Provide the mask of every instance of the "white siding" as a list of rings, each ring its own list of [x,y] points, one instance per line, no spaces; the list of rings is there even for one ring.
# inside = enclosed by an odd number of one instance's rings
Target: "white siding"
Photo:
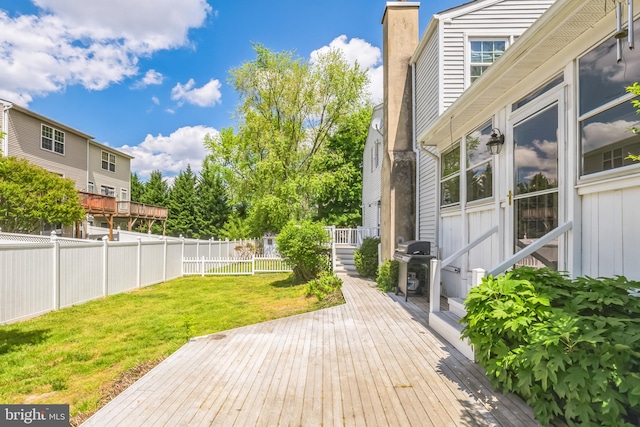
[[[417,198],[418,210],[418,240],[424,240],[432,242],[432,254],[436,256],[437,244],[438,241],[437,236],[437,188],[438,184],[437,177],[437,163],[431,156],[421,151],[418,153],[419,159],[419,166],[418,175],[420,190]],[[435,149],[428,147],[430,151],[435,152]]]
[[[379,208],[378,204],[381,196],[381,173],[383,157],[384,153],[382,135],[370,126],[363,154],[363,166],[362,177],[363,181],[362,190],[362,226],[366,228],[379,227]],[[381,105],[374,108],[372,117],[372,121],[378,118],[382,119],[383,115],[383,110]],[[378,153],[378,158],[377,167],[374,168],[373,158],[375,149]]]
[[[622,275],[633,280],[640,280],[640,229],[638,225],[638,212],[640,212],[640,187],[636,186],[619,190],[591,194],[583,196],[582,209],[582,263],[583,275],[594,277],[612,277],[616,275]]]
[[[436,31],[427,43],[425,48],[416,62],[415,67],[416,89],[416,134],[419,135],[439,116],[439,102],[440,94],[439,69],[440,53],[438,47],[438,35]]]

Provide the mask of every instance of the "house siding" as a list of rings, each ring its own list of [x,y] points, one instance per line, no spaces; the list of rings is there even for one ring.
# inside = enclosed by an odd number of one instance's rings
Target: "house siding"
[[[380,217],[379,212],[379,203],[381,196],[381,172],[383,156],[383,146],[382,136],[374,129],[370,127],[365,146],[363,156],[363,168],[362,175],[363,179],[362,208],[362,225],[366,228],[374,228],[379,226]],[[382,105],[374,108],[372,119],[383,118],[383,112]],[[373,152],[376,148],[378,151],[378,166],[374,169],[372,168]]]
[[[88,175],[88,180],[94,182],[95,193],[100,193],[100,188],[102,185],[115,188],[115,196],[120,201],[120,190],[123,188],[127,190],[129,201],[130,199],[130,159],[107,147],[94,144],[90,144]],[[116,155],[115,172],[112,172],[102,169],[102,160],[101,156],[103,151]]]
[[[84,189],[86,185],[87,140],[53,123],[41,120],[10,108],[9,113],[7,130],[8,136],[8,147],[6,155],[25,159],[51,172],[61,175],[74,181],[76,189]],[[46,125],[64,132],[65,146],[64,155],[48,151],[41,148],[41,129],[42,123]]]

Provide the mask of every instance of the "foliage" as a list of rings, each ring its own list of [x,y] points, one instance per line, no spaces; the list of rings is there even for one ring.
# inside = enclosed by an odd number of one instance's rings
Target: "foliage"
[[[318,166],[318,170],[322,173],[318,190],[316,196],[316,203],[318,207],[317,220],[327,224],[341,226],[352,227],[361,223],[362,185],[363,154],[373,109],[367,105],[346,117],[338,127],[336,132],[328,138],[328,151],[325,157]]]
[[[395,290],[398,283],[399,269],[399,265],[398,261],[392,260],[387,260],[378,266],[376,281],[379,288],[384,292],[389,292]]]
[[[301,282],[307,282],[318,277],[323,272],[330,271],[330,264],[328,243],[330,239],[328,234],[324,229],[321,224],[309,221],[305,221],[299,224],[294,222],[288,223],[281,231],[276,240],[277,248],[280,253],[293,267],[293,271],[297,280]]]
[[[369,278],[373,278],[376,276],[378,269],[378,246],[380,242],[380,238],[370,238],[372,237],[363,239],[361,247],[354,252],[354,260],[356,269],[361,276]]]
[[[636,96],[640,96],[640,85],[638,82],[634,82],[633,85],[626,87],[626,91]],[[637,113],[640,114],[640,100],[636,98],[631,101],[632,105],[636,108]],[[627,158],[636,161],[640,161],[640,155],[634,155],[629,153]],[[633,127],[632,130],[634,134],[640,133],[640,131],[637,127]]]
[[[130,181],[131,193],[131,201],[136,202],[141,202],[144,192],[144,185],[136,173],[131,173]]]
[[[536,418],[546,425],[557,416],[562,417],[569,425],[630,426],[640,424],[640,299],[629,293],[640,287],[640,283],[629,281],[624,277],[595,279],[587,277],[571,280],[552,270],[522,267],[497,278],[489,277],[479,286],[471,290],[466,301],[467,315],[461,320],[467,323],[462,333],[475,346],[476,356],[495,386],[506,392],[515,392],[524,398],[533,406]]]
[[[27,233],[33,233],[41,229],[43,224],[59,224],[70,225],[84,218],[85,213],[79,202],[79,197],[72,180],[61,177],[23,159],[18,159],[11,157],[0,157],[0,227],[4,232]]]
[[[222,176],[221,172],[217,166],[208,156],[203,162],[203,167],[197,180],[196,189],[197,207],[197,228],[200,238],[207,237],[220,236],[221,230],[231,214],[231,208],[228,201],[227,191]],[[243,238],[249,236],[246,233]]]
[[[182,235],[189,238],[196,237],[200,237],[197,233],[199,219],[198,215],[196,189],[196,178],[191,169],[190,165],[188,165],[186,171],[181,171],[174,181],[173,185],[169,191],[168,206],[168,216],[166,224],[168,233],[175,236]]]
[[[307,296],[315,296],[319,302],[329,302],[332,306],[345,301],[341,292],[342,280],[335,276],[328,273],[323,273],[317,278],[306,283],[305,290]]]
[[[219,235],[221,239],[238,240],[250,237],[258,237],[252,235],[249,227],[246,221],[241,218],[236,214],[232,214],[228,219],[223,226],[219,231]]]
[[[9,404],[18,404],[30,400],[35,404],[69,402],[71,415],[96,410],[112,390],[111,384],[123,373],[139,366],[149,365],[174,352],[190,337],[214,333],[243,326],[310,311],[321,305],[305,296],[304,285],[295,286],[289,274],[261,274],[252,276],[187,277],[67,308],[32,319],[9,325],[0,325],[0,401]]]
[[[225,128],[216,137],[206,136],[205,144],[220,166],[234,203],[246,203],[249,208],[249,218],[253,232],[278,231],[288,220],[303,220],[316,217],[317,207],[316,195],[326,186],[322,183],[331,177],[324,160],[330,155],[329,140],[344,119],[363,105],[367,80],[366,72],[357,65],[350,66],[338,50],[322,53],[313,62],[297,57],[291,52],[273,52],[261,45],[253,44],[256,58],[232,70],[229,83],[235,89],[239,99],[237,114],[238,122],[237,129]],[[277,207],[274,212],[264,212],[264,206]]]

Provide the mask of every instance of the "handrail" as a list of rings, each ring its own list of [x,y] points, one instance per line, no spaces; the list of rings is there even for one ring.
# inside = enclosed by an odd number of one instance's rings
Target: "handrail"
[[[484,233],[473,241],[451,255],[440,263],[440,267],[442,268],[447,266],[456,259],[465,253],[469,251],[481,243],[487,238],[499,230],[498,226],[494,226],[493,228]]]
[[[551,241],[571,229],[573,224],[572,221],[568,221],[568,222],[556,228],[523,249],[517,252],[511,257],[496,266],[486,273],[488,275],[495,276],[502,273],[515,264],[543,247]]]

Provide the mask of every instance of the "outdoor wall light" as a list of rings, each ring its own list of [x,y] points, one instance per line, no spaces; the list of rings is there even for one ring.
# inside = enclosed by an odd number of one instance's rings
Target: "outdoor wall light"
[[[498,155],[500,152],[505,140],[504,136],[498,128],[493,128],[491,136],[489,140],[486,145],[489,152],[493,155]]]

